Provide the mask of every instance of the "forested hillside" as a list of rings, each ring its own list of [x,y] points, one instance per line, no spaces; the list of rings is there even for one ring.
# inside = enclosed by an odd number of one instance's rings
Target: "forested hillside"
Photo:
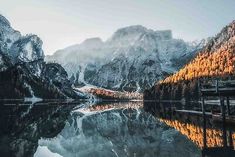
[[[145,99],[175,99],[179,100],[184,98],[188,100],[197,100],[199,96],[199,90],[200,82],[204,82],[209,80],[218,79],[222,79],[226,80],[230,79],[234,79],[235,69],[235,20],[232,23],[222,29],[222,31],[208,42],[208,43],[198,55],[180,70],[174,74],[168,77],[163,80],[156,83],[155,86],[150,89],[145,91]]]

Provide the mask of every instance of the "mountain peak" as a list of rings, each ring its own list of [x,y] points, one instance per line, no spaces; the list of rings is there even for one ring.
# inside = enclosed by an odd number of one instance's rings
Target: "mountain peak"
[[[6,26],[10,27],[10,23],[5,17],[0,14],[0,24],[2,24]]]
[[[141,25],[131,25],[133,26],[129,26],[118,29],[115,33],[116,34],[129,32],[130,33],[142,32],[153,31],[153,30],[148,29],[145,27]]]
[[[171,30],[159,30],[155,31],[151,29],[149,29],[141,25],[132,25],[134,26],[130,26],[118,29],[113,35],[110,40],[113,41],[117,41],[121,40],[128,41],[133,41],[141,39],[144,35],[146,35],[152,38],[160,40],[167,40],[172,39],[172,34]]]
[[[205,51],[214,51],[219,48],[225,43],[229,41],[230,39],[234,40],[235,36],[235,20],[233,21],[222,29],[214,38],[211,38],[211,39],[206,46]]]
[[[134,26],[130,26],[124,27],[119,29],[113,34],[112,39],[114,39],[126,36],[134,36],[149,32],[150,31],[154,32],[152,31],[154,30],[150,30],[143,26],[139,25],[132,25]]]
[[[96,38],[89,38],[83,41],[80,45],[81,46],[84,48],[95,48],[100,47],[103,43],[103,41],[98,37],[94,37]]]
[[[17,61],[24,62],[30,62],[41,59],[44,59],[44,53],[42,49],[42,44],[43,44],[42,40],[36,35],[31,34],[24,36],[23,36],[13,44],[10,50],[10,53],[14,59],[15,58]]]
[[[95,38],[89,38],[83,41],[82,44],[88,44],[99,43],[103,43],[102,39],[98,37],[93,37]]]

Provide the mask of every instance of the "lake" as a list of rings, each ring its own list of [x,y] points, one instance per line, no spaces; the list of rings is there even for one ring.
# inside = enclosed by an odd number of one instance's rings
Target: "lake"
[[[157,103],[149,102],[144,105],[143,101],[123,102],[101,102],[97,103],[91,102],[78,102],[74,101],[60,102],[38,102],[34,104],[17,101],[2,101],[0,107],[0,124],[1,128],[0,135],[0,150],[1,156],[48,157],[119,157],[185,157],[197,157],[201,156],[202,138],[202,128],[199,123],[200,117],[173,113],[168,109],[173,108],[185,109],[189,105],[174,103],[170,103],[156,105]],[[221,145],[221,132],[212,125],[208,125],[209,133],[208,145],[211,146]],[[147,106],[155,104],[156,108],[155,112],[149,111]],[[231,132],[234,143],[234,132]]]

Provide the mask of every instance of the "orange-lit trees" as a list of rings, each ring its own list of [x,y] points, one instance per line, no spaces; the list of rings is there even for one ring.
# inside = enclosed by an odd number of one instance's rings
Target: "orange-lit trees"
[[[178,100],[183,98],[187,95],[191,99],[198,99],[198,93],[194,90],[198,90],[197,85],[199,80],[208,80],[208,78],[224,78],[222,79],[230,78],[235,79],[235,20],[230,25],[226,26],[216,37],[212,38],[204,48],[199,52],[197,56],[181,69],[174,74],[155,84],[156,87],[151,89],[144,93],[153,93],[156,95],[148,96],[146,97],[151,98],[155,98],[158,94],[158,98],[171,99],[178,99]],[[182,91],[177,91],[181,93],[179,98],[179,94],[176,94],[177,90],[175,89],[182,89]],[[177,87],[181,85],[181,88]],[[150,91],[154,89],[154,92]]]

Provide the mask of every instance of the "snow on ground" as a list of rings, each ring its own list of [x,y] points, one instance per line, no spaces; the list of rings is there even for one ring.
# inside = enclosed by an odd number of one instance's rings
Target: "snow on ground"
[[[62,157],[62,156],[56,153],[51,152],[46,146],[39,146],[37,149],[36,154],[35,152],[34,157]]]
[[[42,101],[42,99],[38,97],[35,96],[31,86],[29,84],[25,83],[25,86],[29,88],[30,94],[33,96],[31,97],[25,97],[24,100],[26,102],[32,102],[32,104],[35,104],[37,102]]]

